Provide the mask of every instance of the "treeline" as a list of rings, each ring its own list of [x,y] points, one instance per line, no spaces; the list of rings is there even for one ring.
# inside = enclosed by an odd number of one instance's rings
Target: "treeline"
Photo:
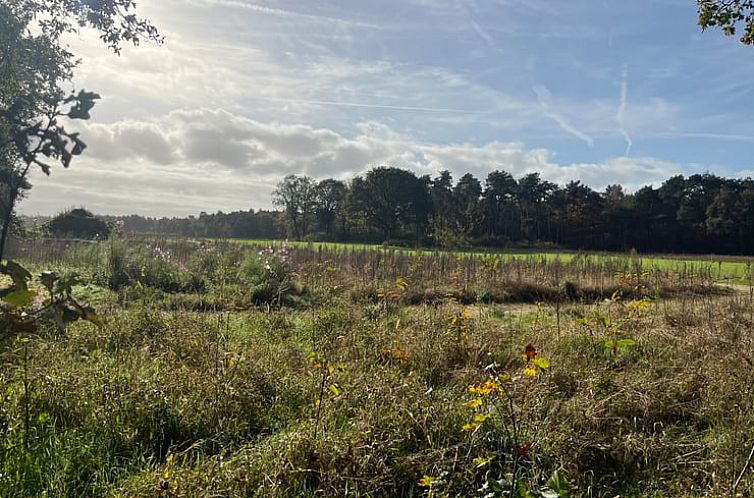
[[[754,254],[754,182],[750,179],[727,179],[709,173],[671,177],[658,188],[648,186],[629,194],[619,185],[611,185],[602,192],[576,181],[560,186],[542,179],[538,173],[532,173],[517,179],[505,171],[493,171],[482,181],[469,173],[455,180],[446,170],[435,176],[416,176],[413,172],[391,167],[378,167],[347,182],[331,179],[316,181],[310,177],[291,175],[284,178],[273,192],[273,204],[281,210],[202,214],[198,217],[157,219],[132,216],[121,218],[127,231],[180,235],[197,237],[270,238],[288,237],[292,239],[383,243],[460,248],[479,246],[489,247],[554,246],[580,250],[707,253]]]
[[[619,185],[610,185],[601,193],[575,180],[561,187],[543,179],[536,172],[517,179],[505,171],[493,171],[482,181],[468,173],[455,181],[447,170],[434,177],[422,176],[397,168],[379,167],[346,183],[331,179],[318,182],[304,176],[288,176],[279,183],[273,195],[273,203],[283,210],[286,233],[296,239],[314,238],[341,241],[363,241],[431,245],[443,247],[554,245],[572,249],[622,251],[634,249],[644,252],[677,252],[754,254],[754,182],[750,179],[727,179],[709,173],[668,178],[658,189],[648,186],[630,194]]]
[[[220,212],[212,214],[202,212],[198,217],[192,216],[185,218],[171,217],[155,218],[136,215],[122,216],[102,216],[103,219],[127,233],[158,234],[191,237],[214,238],[240,238],[249,239],[256,238],[273,239],[285,236],[285,229],[281,213],[273,211],[256,211],[251,210],[226,213]]]

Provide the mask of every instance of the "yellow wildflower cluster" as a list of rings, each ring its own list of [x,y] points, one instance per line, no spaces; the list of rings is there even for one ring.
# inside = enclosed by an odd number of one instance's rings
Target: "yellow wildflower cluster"
[[[475,412],[472,419],[469,423],[463,425],[462,430],[466,432],[474,432],[490,417],[490,413],[486,409],[489,398],[497,391],[501,390],[501,382],[505,382],[509,379],[508,375],[488,380],[484,382],[470,385],[466,390],[471,394],[477,395],[475,398],[466,402],[462,406],[466,409],[471,410]]]
[[[479,394],[487,396],[500,387],[498,383],[492,380],[488,380],[481,384],[474,384],[468,387],[468,392],[474,394]]]
[[[644,311],[650,307],[651,301],[647,298],[643,298],[638,300],[634,300],[625,305],[625,308],[630,318],[640,314]]]

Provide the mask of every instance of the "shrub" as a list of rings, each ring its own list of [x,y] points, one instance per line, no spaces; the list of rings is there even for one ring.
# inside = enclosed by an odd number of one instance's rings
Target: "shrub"
[[[65,237],[85,239],[96,239],[94,238],[106,239],[110,234],[110,227],[103,221],[95,216],[90,212],[84,209],[79,208],[63,212],[54,217],[48,224],[48,229],[51,235],[61,238]]]
[[[257,254],[249,254],[242,263],[239,272],[239,278],[242,283],[249,286],[249,291],[248,295],[251,302],[257,305],[272,304],[283,304],[293,291],[293,273],[288,262],[288,252],[284,245],[277,253],[273,247],[265,248]]]

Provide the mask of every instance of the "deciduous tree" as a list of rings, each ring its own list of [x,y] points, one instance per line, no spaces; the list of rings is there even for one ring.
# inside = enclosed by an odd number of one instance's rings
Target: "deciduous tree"
[[[307,176],[289,175],[279,182],[273,193],[273,204],[284,209],[289,232],[295,239],[302,239],[309,233],[310,222],[314,216],[317,205],[317,184],[314,179]]]
[[[699,24],[703,30],[712,27],[720,27],[725,35],[732,36],[740,34],[740,42],[750,46],[754,41],[754,0],[697,0],[699,19]]]
[[[326,179],[319,182],[316,187],[316,214],[319,227],[329,238],[335,238],[335,227],[336,219],[346,197],[347,193],[347,186],[341,181],[333,179]]]
[[[66,121],[88,119],[98,95],[84,90],[71,91],[69,87],[78,61],[62,41],[63,36],[87,27],[96,29],[104,43],[118,54],[123,42],[138,44],[143,40],[162,41],[153,24],[136,16],[134,0],[4,0],[0,5],[0,139],[0,166],[8,180],[0,194],[3,200],[0,240],[0,262],[2,260],[12,215],[23,190],[28,188],[28,176],[32,168],[38,168],[49,176],[53,165],[69,166],[73,157],[82,153],[85,145],[78,133],[68,131],[65,126]]]
[[[378,229],[386,241],[397,235],[401,229],[408,228],[418,237],[427,224],[431,211],[431,201],[428,182],[416,177],[412,172],[392,167],[378,167],[369,171],[363,180],[353,181],[351,187],[351,196],[355,204],[354,209],[355,213],[362,213],[368,222]]]

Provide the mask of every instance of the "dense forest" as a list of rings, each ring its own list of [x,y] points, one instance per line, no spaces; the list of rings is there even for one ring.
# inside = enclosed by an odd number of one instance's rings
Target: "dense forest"
[[[391,167],[378,167],[347,182],[331,179],[318,181],[306,176],[286,176],[273,192],[273,203],[281,211],[256,211],[208,214],[203,212],[199,217],[157,219],[132,216],[121,218],[127,231],[204,237],[259,238],[289,237],[293,239],[383,243],[460,248],[477,246],[506,247],[552,245],[571,249],[621,251],[754,254],[754,182],[750,179],[727,179],[709,173],[668,178],[659,188],[647,186],[629,194],[619,185],[611,185],[599,192],[577,181],[561,186],[542,179],[538,173],[532,173],[517,179],[505,171],[492,171],[483,182],[469,173],[454,181],[450,172],[443,171],[434,178]]]

